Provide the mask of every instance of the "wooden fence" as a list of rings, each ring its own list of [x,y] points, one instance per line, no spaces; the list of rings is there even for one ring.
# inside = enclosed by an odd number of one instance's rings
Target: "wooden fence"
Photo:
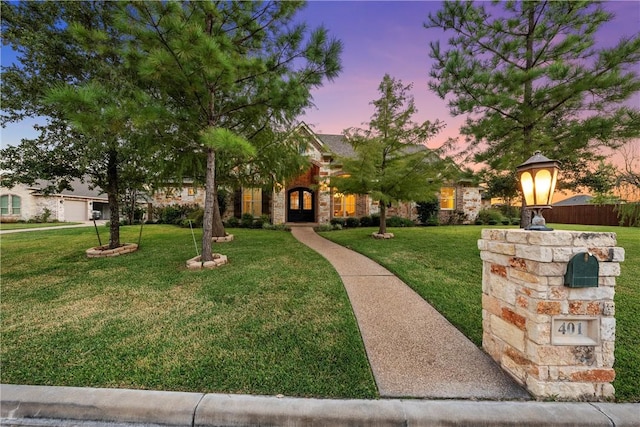
[[[594,225],[603,225],[616,226],[620,225],[617,212],[615,210],[615,205],[577,205],[573,206],[557,206],[550,209],[545,209],[542,213],[547,223],[573,224]]]

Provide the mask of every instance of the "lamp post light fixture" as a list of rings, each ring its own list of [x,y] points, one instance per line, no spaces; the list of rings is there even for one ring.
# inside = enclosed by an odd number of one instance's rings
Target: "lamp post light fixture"
[[[551,228],[546,227],[545,220],[541,213],[542,209],[549,208],[550,210],[559,170],[558,161],[549,159],[540,153],[540,151],[536,151],[532,157],[517,167],[517,174],[524,196],[525,208],[530,209],[535,213],[530,225],[525,230],[547,231],[551,231]]]

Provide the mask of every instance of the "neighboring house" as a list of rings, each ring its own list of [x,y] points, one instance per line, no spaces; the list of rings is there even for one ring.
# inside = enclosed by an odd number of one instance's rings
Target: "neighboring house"
[[[90,189],[88,184],[80,182],[80,180],[71,181],[72,191],[65,190],[59,193],[44,194],[42,190],[49,184],[41,181],[32,186],[18,184],[12,188],[0,187],[0,218],[2,222],[26,221],[38,217],[42,217],[46,210],[50,213],[49,220],[65,221],[69,222],[90,220],[93,211],[99,211],[101,219],[109,219],[109,211],[106,194],[102,193],[100,189]]]
[[[583,205],[587,205],[591,204],[591,200],[593,199],[593,196],[580,194],[581,195],[576,195],[555,203],[551,206],[570,206]]]
[[[355,155],[352,147],[342,135],[315,134],[304,122],[297,129],[298,134],[308,142],[304,154],[310,159],[311,165],[307,171],[296,178],[270,189],[260,188],[242,188],[234,192],[233,200],[228,203],[223,218],[238,217],[248,213],[254,216],[268,215],[273,224],[302,222],[317,223],[328,223],[332,218],[361,217],[379,213],[378,202],[367,195],[343,194],[330,186],[330,178],[343,172],[336,166],[337,156],[351,156]],[[474,222],[481,207],[481,188],[466,182],[458,182],[442,187],[438,196],[440,201],[440,220],[447,223],[449,216],[464,214],[466,223]],[[193,187],[192,183],[187,183],[182,188],[156,191],[154,198],[154,205],[163,206],[173,204],[198,204],[203,207],[204,190]],[[416,204],[412,202],[393,205],[388,210],[388,217],[395,215],[417,220]]]

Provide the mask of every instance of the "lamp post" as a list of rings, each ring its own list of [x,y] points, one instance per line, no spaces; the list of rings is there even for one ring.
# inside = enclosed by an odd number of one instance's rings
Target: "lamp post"
[[[535,154],[522,164],[517,167],[517,174],[524,196],[524,208],[530,209],[535,213],[531,223],[526,229],[540,231],[551,231],[551,228],[546,227],[544,218],[541,213],[542,209],[551,208],[552,199],[556,184],[559,167],[557,161],[549,159],[541,154],[538,150]]]

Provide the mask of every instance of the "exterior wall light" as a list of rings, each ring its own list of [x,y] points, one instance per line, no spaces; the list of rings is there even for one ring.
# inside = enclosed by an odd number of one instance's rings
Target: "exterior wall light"
[[[527,230],[548,231],[553,229],[546,227],[545,220],[541,213],[542,209],[549,208],[550,210],[559,170],[558,162],[554,160],[549,159],[541,154],[540,151],[536,151],[534,155],[525,162],[517,167],[517,173],[518,177],[524,197],[525,204],[524,208],[530,209],[534,212],[534,216]]]

